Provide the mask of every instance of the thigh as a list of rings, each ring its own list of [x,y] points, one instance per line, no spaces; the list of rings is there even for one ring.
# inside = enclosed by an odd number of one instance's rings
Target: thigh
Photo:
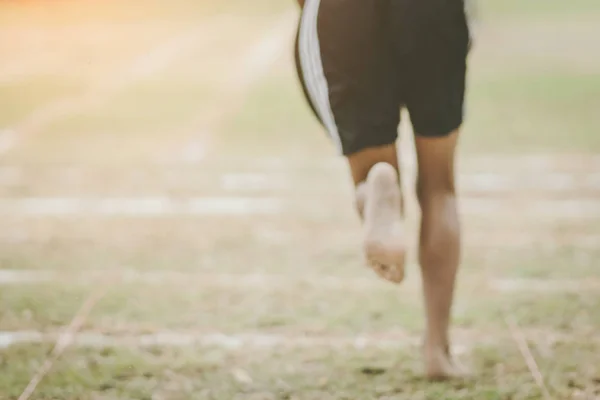
[[[411,0],[414,5],[413,27],[409,27],[408,32],[404,32],[410,43],[404,41],[398,53],[402,53],[405,67],[405,85],[406,105],[410,114],[416,135],[431,137],[447,136],[462,125],[464,115],[463,111],[466,85],[467,57],[470,44],[469,32],[463,0],[432,0],[428,2],[418,2]]]
[[[303,10],[297,42],[298,68],[308,98],[317,115],[342,153],[348,155],[370,147],[379,146],[396,142],[399,110],[395,87],[396,77],[390,62],[390,56],[386,46],[386,37],[382,23],[385,17],[384,0],[306,0]]]

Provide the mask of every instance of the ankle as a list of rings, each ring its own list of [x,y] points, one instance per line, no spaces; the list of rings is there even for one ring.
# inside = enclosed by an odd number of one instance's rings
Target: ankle
[[[447,354],[451,353],[450,352],[450,347],[448,338],[445,336],[435,335],[427,335],[425,339],[424,346],[424,350],[427,352]]]
[[[363,218],[364,220],[364,210],[366,199],[366,182],[361,182],[356,186],[355,191],[355,206],[357,210],[358,214],[362,221]]]

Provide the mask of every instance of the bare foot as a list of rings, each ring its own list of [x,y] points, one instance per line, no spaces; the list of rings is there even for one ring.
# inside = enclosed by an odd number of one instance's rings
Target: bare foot
[[[380,277],[394,283],[400,283],[404,278],[405,247],[401,211],[401,194],[396,171],[389,163],[379,163],[372,167],[367,177],[366,183],[357,190],[364,193],[357,193],[357,203],[364,204],[362,215],[364,220],[364,246],[367,262]]]
[[[431,380],[443,380],[469,377],[469,372],[464,367],[453,360],[448,351],[441,349],[428,349],[426,345],[425,352],[425,365],[427,378]]]

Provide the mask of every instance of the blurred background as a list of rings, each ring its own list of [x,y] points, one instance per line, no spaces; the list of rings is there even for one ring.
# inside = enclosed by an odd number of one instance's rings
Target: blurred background
[[[29,397],[33,399],[538,399],[600,399],[600,112],[600,3],[596,0],[479,0],[477,7],[464,130],[458,164],[464,234],[463,267],[458,289],[453,336],[459,359],[477,373],[472,380],[434,385],[421,381],[419,350],[423,321],[418,265],[413,250],[407,280],[400,289],[380,281],[362,264],[360,223],[353,209],[351,183],[344,164],[309,111],[297,81],[292,51],[299,10],[294,0],[170,0],[7,0],[0,2],[0,399],[17,399],[45,362],[52,367]],[[420,214],[414,200],[414,155],[407,117],[401,128],[401,161],[410,228],[415,232]],[[63,352],[51,352],[60,337],[72,345]]]

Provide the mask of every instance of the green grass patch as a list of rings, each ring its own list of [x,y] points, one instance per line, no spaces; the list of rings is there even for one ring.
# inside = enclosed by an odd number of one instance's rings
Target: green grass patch
[[[597,127],[600,123],[597,110],[600,105],[600,80],[597,75],[580,73],[573,71],[547,70],[543,72],[523,71],[499,73],[491,77],[472,77],[466,102],[466,121],[462,144],[463,154],[540,152],[544,153],[577,152],[595,153],[600,151],[600,138],[597,134]],[[294,75],[290,73],[279,78],[271,78],[262,82],[250,93],[245,106],[228,124],[220,137],[226,152],[252,154],[295,154],[305,155],[334,154],[334,147],[310,111]]]
[[[565,16],[580,15],[585,15],[592,12],[600,12],[600,4],[594,0],[573,0],[568,2],[559,0],[488,0],[474,2],[476,7],[484,18],[503,17],[513,17],[532,18],[541,17],[546,18],[551,17],[560,18]]]
[[[38,372],[51,350],[53,344],[37,344],[32,346],[27,345],[4,348],[0,348],[0,368],[2,372],[0,375],[0,398],[10,400],[17,399],[21,394],[31,379],[34,374]]]
[[[182,285],[121,285],[113,287],[108,296],[101,300],[87,320],[84,329],[113,333],[138,333],[174,329],[232,333],[247,332],[334,334],[387,331],[401,327],[416,330],[421,326],[420,307],[416,307],[416,299],[404,299],[400,292],[385,289],[380,293],[360,293],[344,295],[344,291],[333,291],[313,289],[306,285],[270,287],[247,289],[242,287],[229,289],[195,284],[191,281]],[[0,313],[1,326],[8,330],[38,329],[44,331],[53,330],[68,323],[90,290],[90,286],[35,285],[26,287],[6,287],[1,291],[2,309]]]
[[[556,245],[536,246],[529,249],[518,249],[508,250],[500,248],[491,249],[487,252],[472,253],[467,258],[466,266],[471,265],[475,268],[479,266],[492,270],[496,275],[509,277],[524,278],[559,279],[581,279],[593,275],[597,265],[596,261],[600,255],[598,249],[580,248],[575,245],[571,246],[565,245]]]
[[[554,72],[544,72],[509,75],[500,75],[496,78],[473,82],[467,100],[467,120],[466,131],[463,137],[464,152],[478,154],[482,152],[512,152],[516,153],[535,152],[542,153],[565,152],[580,152],[597,153],[600,149],[600,138],[597,134],[597,127],[600,123],[599,115],[596,111],[600,105],[600,79],[598,75]]]
[[[37,398],[128,399],[160,398],[209,400],[234,398],[242,400],[270,399],[327,400],[357,399],[434,400],[441,399],[512,399],[519,400],[543,398],[513,342],[504,340],[492,346],[474,344],[474,350],[461,357],[476,372],[472,378],[442,383],[430,383],[421,378],[421,362],[416,349],[397,351],[370,349],[357,350],[351,349],[338,350],[325,348],[304,349],[252,350],[233,353],[211,348],[159,348],[135,349],[117,348],[69,350],[58,362],[36,391]],[[553,358],[537,359],[552,395],[558,398],[569,398],[577,392],[592,398],[598,394],[598,367],[592,356],[600,351],[596,344],[581,341],[572,343],[556,343],[549,347]],[[30,358],[42,359],[48,347],[35,345],[17,347],[2,351],[0,355],[10,366],[2,376],[0,390],[9,399],[15,398],[20,394],[32,368],[23,368]]]
[[[226,152],[234,154],[252,154],[257,156],[268,155],[288,154],[292,157],[328,155],[336,154],[333,143],[328,139],[326,131],[319,124],[303,95],[298,79],[290,64],[286,64],[285,68],[270,74],[268,78],[258,82],[250,92],[243,105],[227,123],[219,137],[219,143]],[[290,61],[292,56],[292,51],[290,47]]]
[[[370,287],[358,288],[349,282],[348,286],[320,286],[298,279],[252,286],[242,285],[236,286],[234,276],[231,287],[203,282],[201,277],[191,278],[175,282],[118,284],[112,287],[109,293],[94,309],[85,324],[85,329],[113,333],[135,333],[160,331],[166,329],[232,333],[245,332],[352,335],[392,332],[402,329],[419,335],[424,324],[422,301],[419,287],[414,284],[399,288],[381,283],[380,289],[375,278]],[[503,317],[507,311],[516,317],[521,327],[564,332],[592,332],[600,326],[600,297],[589,291],[580,293],[538,292],[497,292],[489,289],[484,282],[466,278],[461,281],[454,313],[455,327],[481,330],[505,328]],[[28,286],[8,286],[2,289],[0,321],[5,330],[54,330],[68,323],[95,283],[86,284],[35,284]]]

